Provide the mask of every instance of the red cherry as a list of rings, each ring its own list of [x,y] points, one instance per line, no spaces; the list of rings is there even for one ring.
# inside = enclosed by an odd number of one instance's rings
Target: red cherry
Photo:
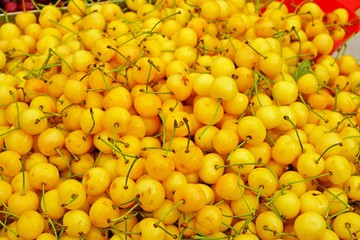
[[[63,7],[67,4],[66,3],[65,1],[60,1],[62,0],[56,2],[56,7]]]
[[[14,2],[7,2],[4,7],[4,10],[7,12],[14,12],[19,10],[19,6],[18,3]]]
[[[11,2],[11,0],[4,0],[3,1],[2,0],[0,4],[3,8],[8,2]]]
[[[24,7],[23,2],[20,3],[19,8],[21,10],[29,10],[27,11],[31,10],[35,10],[36,8],[34,4],[30,1],[24,1],[25,6]]]

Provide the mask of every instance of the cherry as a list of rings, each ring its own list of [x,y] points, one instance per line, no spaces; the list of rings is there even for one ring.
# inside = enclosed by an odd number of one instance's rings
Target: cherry
[[[18,3],[10,1],[10,2],[5,3],[4,6],[4,10],[7,12],[14,12],[19,10],[19,6]]]
[[[34,2],[28,1],[24,1],[20,3],[19,8],[19,9],[24,10],[30,11],[31,10],[35,10],[36,8],[36,6],[32,3]]]

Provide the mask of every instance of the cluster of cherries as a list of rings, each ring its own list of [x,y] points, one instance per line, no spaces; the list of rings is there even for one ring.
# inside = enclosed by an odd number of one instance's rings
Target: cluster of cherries
[[[25,10],[36,10],[36,5],[47,4],[53,3],[53,1],[51,0],[39,0],[35,1],[27,0],[3,0],[2,2],[1,0],[0,6],[3,10],[9,13],[14,12]]]
[[[90,4],[85,0],[68,0],[66,12],[47,0],[42,0],[39,14],[23,10],[34,8],[34,2],[19,2],[10,10],[11,1],[2,6],[6,11],[19,10],[12,22],[8,21],[0,25],[0,240],[171,240],[176,239],[281,240],[360,240],[360,64],[354,56],[333,52],[335,44],[346,37],[348,26],[354,24],[346,9],[340,8],[326,14],[315,1],[305,0],[297,5],[279,0],[260,5],[258,1],[232,0],[124,0],[126,11],[118,3],[109,1]]]

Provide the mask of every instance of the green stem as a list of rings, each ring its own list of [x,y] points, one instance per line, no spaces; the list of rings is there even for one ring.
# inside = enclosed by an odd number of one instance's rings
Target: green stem
[[[171,146],[175,133],[176,129],[178,128],[178,124],[175,118],[174,120],[174,124],[171,135],[167,148],[164,154],[164,157],[167,157],[167,155],[170,150]]]
[[[47,207],[45,201],[45,184],[42,184],[41,195],[41,200],[43,204],[46,216],[48,215],[48,212]],[[50,224],[53,230],[54,234],[57,240],[57,237],[58,239],[57,232],[56,228],[52,219],[48,217],[49,224]]]
[[[64,156],[59,148],[56,148],[56,151],[61,158],[63,160],[67,167],[70,173],[71,178],[73,175],[73,173],[70,165],[67,160],[66,160]]]
[[[219,97],[218,102],[214,115],[211,120],[207,125],[204,130],[200,133],[199,138],[200,139],[203,135],[210,127],[211,126],[212,126],[216,118],[221,105],[222,99],[220,99]]]
[[[303,144],[302,143],[298,132],[296,126],[292,120],[291,120],[289,116],[285,115],[284,118],[284,119],[290,123],[295,131],[297,138],[301,148],[301,152],[304,152]]]

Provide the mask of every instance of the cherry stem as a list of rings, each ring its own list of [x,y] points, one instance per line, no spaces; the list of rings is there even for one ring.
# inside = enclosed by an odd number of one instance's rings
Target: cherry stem
[[[356,138],[360,138],[360,136],[356,135],[358,136],[355,135],[353,136],[347,136],[342,138],[343,140],[348,139]]]
[[[262,104],[259,97],[259,91],[258,93],[259,89],[258,88],[259,76],[257,73],[256,75],[254,71],[253,74],[254,80],[254,84],[252,88],[251,89],[251,95],[252,97],[255,91],[256,100],[257,99],[260,107],[261,105],[262,107]],[[251,106],[250,110],[253,116],[254,115],[255,115],[252,103],[249,103],[250,108]]]
[[[156,147],[150,147],[144,146],[146,147],[142,147],[141,150],[141,151],[145,151],[153,149],[159,149],[165,151],[168,149]]]
[[[195,214],[195,212],[193,212],[190,214],[185,218],[184,219],[184,215],[180,215],[180,218],[181,222],[186,223],[187,223],[192,219],[194,218]],[[183,205],[185,202],[185,200],[181,199],[180,203],[181,202]],[[182,214],[184,214],[183,212]]]
[[[155,24],[154,25],[150,30],[144,33],[145,34],[149,34],[147,35],[151,36],[155,33],[156,33],[158,32],[154,32],[154,31],[158,24],[159,24],[167,19],[172,17],[178,14],[182,14],[181,13],[180,11],[173,13],[161,19]],[[146,40],[146,37],[144,38],[140,41],[139,46]],[[158,5],[151,11],[153,11],[160,6],[161,0]],[[150,11],[151,12],[146,12],[148,13],[152,12]]]
[[[282,44],[280,40],[278,39],[288,35],[289,33],[289,31],[287,30],[283,30],[285,31],[278,31],[272,35],[273,38],[277,38],[280,42]],[[284,17],[282,18],[284,19],[288,17],[286,16]]]
[[[112,154],[114,154],[114,150],[117,146],[116,147],[116,143],[115,139],[117,138],[117,132],[119,125],[118,123],[115,123],[114,126],[113,140],[112,143]]]
[[[79,6],[76,1],[73,1],[74,4],[79,11],[84,15],[87,13],[83,11],[82,7]],[[57,0],[60,1],[62,0]],[[86,0],[85,2],[87,2]]]
[[[78,194],[72,194],[71,199],[67,202],[60,205],[63,207],[64,207],[70,204],[76,200],[79,196]]]
[[[92,125],[89,131],[84,138],[84,140],[87,140],[88,137],[94,128],[95,126],[95,122],[93,108],[91,108],[89,109],[90,113],[92,122]]]
[[[48,212],[45,200],[45,184],[42,184],[41,195],[41,200],[43,204],[46,216],[48,219],[49,223],[51,226],[54,232],[54,234],[57,240],[57,233],[56,228],[52,219],[48,217]]]
[[[303,144],[302,143],[297,129],[295,124],[294,123],[290,118],[289,116],[285,115],[283,118],[290,123],[295,131],[297,138],[301,148],[301,152],[304,152]]]
[[[277,176],[274,172],[275,171],[271,171],[273,170],[269,167],[268,166],[267,164],[264,164],[264,167],[268,169],[271,173],[276,181],[280,187],[281,192],[285,191],[284,190],[283,188],[282,190],[281,184],[278,177]]]
[[[224,33],[223,36],[224,39],[228,40],[233,50],[236,51],[236,48],[234,43],[230,35],[229,37],[228,35]],[[228,24],[226,20],[225,23],[227,23]]]
[[[0,134],[0,137],[7,135],[7,134],[17,130],[21,128],[20,127],[17,127],[13,128],[5,132]]]
[[[158,221],[154,224],[159,225],[159,223],[163,221],[173,210],[178,208],[180,205],[184,204],[184,200],[182,200],[178,202],[170,209],[160,218],[159,217]]]
[[[292,238],[296,239],[297,237],[295,234],[291,233],[281,232],[283,233],[278,233],[279,238],[281,236],[290,236],[288,237]]]
[[[237,183],[239,187],[244,187],[242,188],[247,189],[253,192],[255,192],[259,194],[260,193],[262,192],[258,190],[260,189],[257,189],[250,187],[245,184],[243,185],[244,184],[240,184],[239,180]],[[240,171],[236,174],[238,175],[238,179],[242,178],[241,177],[240,175],[241,175]],[[264,195],[262,195],[262,197],[267,197]]]
[[[261,77],[265,82],[265,83],[270,90],[272,93],[273,91],[273,89],[270,83],[268,83],[272,81],[266,76],[259,71],[258,70],[254,70],[254,77],[255,75],[255,74]],[[274,94],[273,97],[275,101],[277,104],[277,106],[280,106],[280,104],[276,96]],[[256,79],[257,81],[261,78],[257,77]]]
[[[338,60],[341,55],[344,55],[347,49],[347,46],[345,41],[336,52],[336,54],[334,58],[336,60]]]
[[[260,187],[256,195],[256,205],[259,204],[261,195],[263,188],[264,187]],[[253,208],[251,211],[254,216],[256,213],[256,208]]]
[[[125,229],[125,231],[121,230],[116,227],[116,225],[111,224],[111,228],[109,230],[113,232],[116,236],[117,235],[120,233],[124,233],[125,234],[125,238],[126,240],[128,236],[126,235],[135,234],[132,232],[128,231],[128,224],[127,220],[132,218],[136,217],[138,213],[135,213],[135,214],[128,216],[130,215],[125,216],[123,220],[120,221],[124,221]]]
[[[80,82],[81,81],[83,80],[93,72],[101,68],[99,67],[101,66],[98,66],[94,64],[95,65],[91,67],[94,67],[92,68],[85,74],[80,78]],[[69,66],[68,66],[69,68],[71,67]],[[89,65],[88,67],[90,67]]]
[[[244,43],[247,45],[254,51],[259,55],[265,59],[267,59],[267,56],[265,56],[262,54],[252,46],[251,45],[249,41],[247,40],[246,39]]]
[[[170,92],[159,92],[149,91],[145,89],[140,89],[139,91],[141,92],[153,94],[159,95],[164,94],[164,95],[167,94],[172,95],[173,93],[169,91]]]
[[[70,164],[66,160],[60,149],[58,147],[55,149],[58,154],[66,165],[70,173],[70,176],[73,176],[72,170]]]
[[[76,162],[77,161],[79,160],[79,157],[73,153],[71,151],[70,154]]]
[[[74,35],[69,36],[66,40],[65,38],[64,41],[65,42],[73,36],[75,35],[79,35],[70,28],[65,26],[66,25],[60,24],[58,24],[60,23],[51,19],[49,19],[49,21],[62,28],[69,32],[70,32]]]
[[[5,215],[11,216],[17,219],[20,217],[14,214],[14,213],[1,210],[0,209],[0,213],[1,213]],[[3,203],[2,200],[1,203]]]
[[[61,237],[64,233],[66,229],[63,225],[60,225],[60,223],[56,223],[57,226],[61,226],[60,231],[58,235],[59,236]]]
[[[4,10],[0,8],[0,11],[4,14],[5,22],[8,23],[9,21],[8,14],[9,13]]]
[[[129,147],[129,143],[119,140],[114,139],[112,138],[108,138],[109,141],[113,143],[119,143],[123,145],[125,146],[123,147],[127,147],[125,148]]]
[[[158,110],[158,115],[161,121],[163,126],[162,138],[163,148],[166,142],[166,127],[164,117],[162,113],[162,109],[160,107]]]
[[[185,125],[187,129],[188,135],[187,143],[185,152],[188,153],[189,151],[189,149],[191,138],[190,125],[189,127],[188,119],[184,117],[183,120]]]
[[[148,59],[148,63],[149,63],[151,67],[155,68],[159,73],[161,70],[158,66],[157,67],[151,59]]]
[[[179,104],[179,100],[177,99],[176,98],[176,102],[174,106],[172,108],[171,106],[169,110],[173,112],[178,105]]]
[[[332,148],[336,146],[341,146],[339,147],[343,146],[343,143],[341,142],[339,142],[331,145],[326,149],[325,149],[324,153],[323,151],[319,157],[315,162],[318,164],[318,163],[323,156],[324,156],[326,152],[330,150]]]
[[[183,239],[184,233],[185,235],[186,228],[184,227],[182,227],[180,233],[180,235],[178,239]]]
[[[333,199],[332,198],[331,202],[330,202],[325,214],[325,219],[327,218],[332,219],[336,217],[337,217],[337,216],[349,211],[350,208],[351,210],[351,206],[350,206],[345,203],[343,203],[341,200],[341,203],[345,204],[346,208],[338,212],[333,214],[334,215],[328,216],[328,212],[332,202],[335,200]]]
[[[0,202],[4,209],[6,209],[6,213],[12,213],[11,209],[0,199]]]
[[[334,106],[333,111],[335,112],[337,107],[338,99],[337,98],[339,91],[339,85],[336,85],[335,90],[334,98],[335,98],[334,102]]]
[[[172,233],[162,226],[160,225],[156,222],[155,224],[154,222],[154,227],[156,228],[160,228],[162,230],[167,234],[171,236],[173,239],[177,239],[177,235],[176,234],[172,234]]]
[[[340,195],[345,193],[351,190],[349,189],[343,189],[345,190],[337,194],[336,195],[327,189],[322,186],[318,184],[319,187],[323,188],[323,190],[329,193],[333,198],[329,203],[325,213],[325,219],[330,218],[334,218],[339,215],[343,213],[348,211],[352,207],[346,202],[345,202],[340,198],[339,197]],[[341,203],[345,206],[345,209],[334,214],[330,216],[328,216],[329,210],[330,212],[331,205],[335,200],[340,202]]]
[[[148,62],[150,66],[150,68],[147,75],[145,90],[146,92],[148,91],[150,76],[152,69],[152,67],[155,65],[151,62],[153,61],[149,61],[150,59],[148,61]]]
[[[353,240],[353,233],[351,231],[351,224],[348,222],[347,222],[344,224],[347,231],[349,235],[351,240]]]
[[[110,77],[108,73],[105,72],[105,67],[101,67],[103,68],[99,68],[101,69],[101,74],[102,72],[101,76],[103,81],[104,81],[106,88],[106,90],[110,90],[110,85],[109,87],[107,80],[106,82],[105,76]],[[103,64],[102,66],[104,66]]]
[[[103,153],[103,152],[100,151],[97,155],[93,166],[95,166],[93,167],[97,166],[99,160]]]
[[[136,201],[138,201],[139,196],[135,196],[134,198],[126,202],[119,204],[113,206],[113,208],[121,207],[122,206],[130,203]],[[115,221],[117,222],[126,220],[130,217],[126,216],[124,218],[119,220],[120,221]],[[137,212],[133,215],[136,216],[138,213]],[[126,214],[122,215],[123,216]],[[129,211],[128,213],[130,213]]]
[[[318,113],[315,111],[314,110],[312,107],[310,107],[303,97],[301,93],[299,93],[299,98],[303,104],[307,107],[308,110],[312,112],[322,120],[326,123],[329,121],[326,119]]]
[[[21,195],[25,195],[26,190],[25,187],[25,167],[24,162],[22,157],[21,160],[21,164],[22,178],[22,182]]]
[[[141,203],[138,201],[139,197],[140,196],[136,196],[135,198],[126,203],[123,204],[125,204],[135,201],[136,201],[136,204],[133,206],[125,213],[121,216],[117,218],[113,219],[109,219],[108,222],[113,222],[117,223],[124,220],[128,218],[128,214],[132,213],[134,209],[136,209]],[[118,206],[113,206],[116,207]],[[122,203],[121,205],[123,205]]]
[[[277,216],[284,220],[285,220],[285,217],[281,213],[276,205],[272,204],[275,200],[279,198],[280,196],[285,194],[285,189],[281,189],[281,190],[280,194],[277,195],[270,198],[270,200],[265,203],[265,205],[268,209],[273,211]]]
[[[40,68],[37,74],[36,75],[37,78],[42,77],[44,73],[47,68],[47,66],[52,55],[53,51],[52,52],[51,47],[48,51],[47,57],[46,58],[44,62]]]
[[[214,167],[215,169],[226,168],[229,166],[227,165],[215,165]]]
[[[174,125],[172,130],[170,139],[166,150],[164,154],[164,157],[167,157],[167,155],[170,150],[171,145],[175,134],[176,129],[178,128],[178,124],[175,118],[174,121]]]
[[[267,138],[270,142],[270,144],[269,142],[270,146],[274,146],[275,145],[275,141],[267,132],[266,135],[266,140]]]
[[[107,139],[107,141],[105,140],[100,136],[99,135],[98,139],[111,148],[116,152],[120,154],[125,158],[127,157],[134,158],[138,157],[138,155],[133,155],[127,154],[121,151],[121,149],[116,145],[117,144],[113,145],[114,141],[115,143],[114,139],[110,138]]]
[[[198,45],[197,49],[200,50],[202,49],[203,51],[203,55],[208,55],[208,52],[218,53],[222,53],[224,51],[223,49],[219,49],[217,48],[213,50],[214,49],[208,49],[206,45],[203,40],[200,40]],[[209,33],[208,34],[210,35],[214,37],[216,36],[214,36]]]
[[[17,122],[17,126],[15,127],[20,128],[20,114],[19,109],[18,102],[14,94],[15,93],[10,90],[9,93],[11,96],[16,106]]]
[[[132,162],[130,166],[129,171],[128,170],[125,181],[124,189],[125,187],[128,188],[128,180],[130,177],[129,178],[130,174],[131,170],[132,172],[133,167],[139,158],[140,157],[135,157]]]
[[[263,230],[272,232],[275,237],[278,235],[277,231],[270,228],[266,225],[264,227],[263,225]]]
[[[108,49],[112,49],[113,50],[126,60],[133,68],[135,66],[135,62],[130,61],[128,57],[127,57],[115,48],[109,45],[110,46],[107,46]]]
[[[249,135],[248,137],[239,143],[229,154],[227,158],[227,162],[235,150],[239,149],[240,148],[245,145],[247,141],[251,140],[251,138]]]
[[[54,116],[56,116],[60,117],[64,116],[64,114],[65,110],[69,108],[74,105],[76,104],[73,103],[71,104],[70,104],[66,106],[61,110],[60,114],[56,113],[50,113]],[[63,102],[62,100],[61,100],[57,100],[57,102],[59,102],[62,106]]]
[[[5,229],[10,232],[15,236],[17,236],[17,234],[14,230],[10,228],[5,224],[1,221],[0,220],[0,224],[3,228],[4,229]]]
[[[332,129],[328,132],[338,132],[338,129],[342,123],[346,120],[349,120],[350,116],[349,118],[349,116],[345,116],[342,120],[341,118],[341,121],[337,122],[336,126]],[[350,125],[351,123],[352,127],[355,127],[353,128],[358,129],[357,126],[353,125],[353,124],[350,120],[349,123]]]
[[[57,56],[58,58],[62,60],[62,63],[64,63],[72,73],[74,72],[72,67],[71,67],[69,63],[68,63],[57,53],[52,49],[48,50],[53,54]]]
[[[190,230],[195,232],[196,234],[197,235],[193,236],[193,239],[205,239],[210,240],[210,238],[199,231],[195,228],[193,226],[189,225],[188,228]]]
[[[36,10],[40,12],[41,10],[39,6],[38,5],[35,0],[31,0],[31,2],[36,9]]]
[[[184,3],[192,8],[199,10],[202,9],[197,5],[195,5],[191,3],[190,4],[188,0],[184,0]],[[176,7],[176,2],[174,2],[174,7]]]
[[[329,176],[332,174],[329,172],[325,172],[327,173],[320,174],[320,175],[308,178],[306,178],[302,180],[290,182],[287,182],[285,186],[281,186],[285,189],[288,187],[293,184],[301,183],[307,181],[312,181],[319,178]]]
[[[240,163],[228,164],[224,167],[229,167],[236,166],[240,167],[244,166],[253,165],[257,165],[257,163],[255,162],[253,163]],[[221,167],[223,166],[218,166],[217,164],[217,167]]]
[[[211,127],[209,126],[212,126],[215,120],[221,105],[222,99],[220,98],[219,97],[215,112],[211,120],[203,130],[200,134],[199,137],[200,140],[201,138],[206,131]]]
[[[35,122],[36,125],[40,123],[41,121],[41,120],[45,119],[49,119],[55,116],[62,116],[59,114],[55,114],[54,116],[50,115],[46,115],[36,119]]]
[[[291,32],[294,32],[297,38],[299,43],[299,47],[297,57],[297,63],[298,65],[300,61],[301,45],[300,37],[294,26],[291,28]]]

